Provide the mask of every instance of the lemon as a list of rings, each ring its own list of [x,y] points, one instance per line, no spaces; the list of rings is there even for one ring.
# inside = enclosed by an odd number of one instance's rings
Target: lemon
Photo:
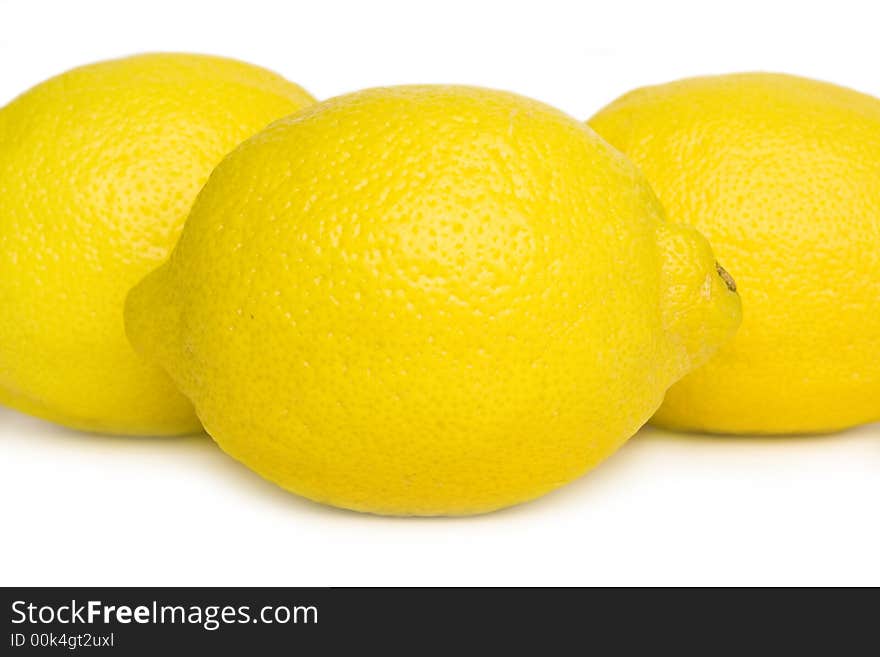
[[[781,433],[825,432],[880,419],[880,100],[826,83],[781,74],[740,74],[691,79],[634,91],[613,102],[589,121],[591,126],[635,161],[650,181],[672,220],[691,223],[706,235],[741,286],[745,316],[742,330],[706,365],[672,387],[654,421],[665,426],[714,432]]]
[[[125,434],[171,434],[189,432],[200,428],[190,403],[173,386],[164,371],[136,356],[125,338],[122,309],[129,288],[168,256],[195,196],[212,169],[231,148],[275,119],[314,101],[302,89],[272,73],[244,63],[216,57],[175,54],[151,54],[100,63],[72,70],[36,86],[0,110],[0,403],[78,429]]]
[[[193,403],[208,432],[226,452],[291,492],[340,507],[385,514],[467,514],[487,511],[533,498],[572,480],[616,449],[654,412],[669,384],[707,356],[736,328],[740,301],[719,275],[710,245],[692,229],[666,224],[653,193],[634,167],[583,124],[541,103],[507,93],[459,86],[412,86],[367,90],[325,101],[275,123],[226,156],[198,197],[170,260],[133,289],[126,304],[126,324],[134,345],[163,365]]]

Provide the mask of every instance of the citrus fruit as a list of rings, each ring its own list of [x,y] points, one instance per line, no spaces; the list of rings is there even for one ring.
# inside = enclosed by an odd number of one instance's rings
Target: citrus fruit
[[[655,197],[636,169],[584,124],[546,105],[509,93],[460,86],[406,86],[362,91],[323,102],[280,120],[242,144],[221,162],[200,194],[170,260],[131,291],[126,306],[126,327],[135,346],[164,366],[195,407],[208,432],[229,454],[290,491],[335,506],[384,514],[467,514],[487,511],[537,497],[577,477],[619,447],[657,409],[667,385],[710,355],[739,322],[739,300],[719,273],[709,244],[694,230],[665,223]]]
[[[598,132],[633,159],[649,179],[672,220],[691,223],[706,235],[741,286],[745,317],[741,331],[707,365],[690,374],[672,388],[654,421],[669,427],[727,433],[785,434],[825,432],[880,419],[880,152],[880,99],[826,83],[780,74],[740,74],[690,79],[634,91],[615,101],[589,121]]]
[[[36,86],[0,109],[0,324],[0,402],[24,412],[79,429],[124,434],[171,434],[195,431],[200,427],[188,400],[177,391],[161,368],[143,362],[126,341],[122,313],[124,298],[131,286],[168,256],[194,198],[214,166],[233,147],[274,120],[313,101],[307,93],[273,73],[244,63],[216,57],[176,54],[151,54],[98,63],[70,71]]]

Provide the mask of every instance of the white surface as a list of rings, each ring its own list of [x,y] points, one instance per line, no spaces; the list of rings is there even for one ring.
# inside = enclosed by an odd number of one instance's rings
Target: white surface
[[[390,519],[335,510],[289,495],[227,457],[206,436],[183,439],[133,439],[82,435],[0,409],[0,493],[4,539],[0,542],[2,584],[185,585],[348,585],[833,584],[880,584],[880,431],[876,426],[829,437],[763,439],[674,436],[647,429],[591,474],[535,502],[488,515],[461,519]]]
[[[880,425],[826,437],[763,439],[678,436],[647,429],[596,471],[540,501],[491,515],[467,519],[402,520],[378,518],[324,508],[284,493],[223,455],[208,438],[130,439],[81,435],[0,408],[0,584],[213,585],[510,584],[880,584]],[[869,2],[802,3],[625,2],[452,2],[202,2],[50,2],[0,0],[0,104],[48,76],[85,62],[147,50],[205,51],[237,57],[273,68],[323,98],[365,86],[414,82],[463,82],[505,88],[534,96],[583,118],[631,87],[690,75],[752,69],[778,70],[828,79],[880,96],[878,13]]]

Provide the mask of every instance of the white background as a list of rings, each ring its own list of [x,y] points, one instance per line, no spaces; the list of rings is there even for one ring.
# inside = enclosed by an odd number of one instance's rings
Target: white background
[[[486,516],[463,519],[387,519],[321,507],[281,491],[223,455],[206,436],[172,439],[102,437],[76,433],[0,408],[0,585],[185,585],[840,584],[880,584],[880,426],[864,427],[834,436],[764,439],[674,435],[647,428],[601,467],[571,485],[536,502]],[[457,82],[505,88],[541,99],[583,118],[631,87],[697,74],[763,69],[790,72],[831,80],[880,96],[880,47],[877,3],[737,2],[512,2],[395,2],[131,1],[127,2],[0,0],[0,105],[51,75],[90,61],[142,51],[179,50],[229,55],[272,68],[322,98],[367,86],[404,83]]]

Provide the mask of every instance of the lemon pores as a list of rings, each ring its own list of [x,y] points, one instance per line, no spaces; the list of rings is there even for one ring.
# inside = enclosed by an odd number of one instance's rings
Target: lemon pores
[[[741,74],[691,79],[633,91],[609,105],[589,121],[591,126],[634,160],[646,175],[673,221],[689,222],[706,235],[741,287],[745,317],[741,331],[706,365],[671,388],[654,422],[671,427],[727,433],[808,433],[829,431],[880,419],[880,151],[880,100],[830,84],[781,74]]]
[[[456,86],[415,86],[367,90],[320,103],[279,121],[241,145],[220,164],[200,194],[170,260],[130,292],[126,309],[127,329],[135,345],[162,364],[193,402],[206,428],[224,450],[265,477],[298,494],[341,507],[386,514],[466,514],[486,511],[534,498],[571,480],[612,452],[654,412],[669,384],[710,352],[736,328],[740,303],[718,274],[710,247],[694,230],[665,224],[655,197],[633,166],[581,123],[538,102],[507,93]]]
[[[313,101],[305,91],[271,72],[243,63],[217,57],[154,53],[77,68],[38,85],[0,110],[0,403],[75,428],[124,434],[175,434],[199,429],[192,407],[158,366],[145,363],[131,348],[124,333],[123,306],[127,290],[168,255],[196,195],[212,169],[230,149],[274,120]]]

